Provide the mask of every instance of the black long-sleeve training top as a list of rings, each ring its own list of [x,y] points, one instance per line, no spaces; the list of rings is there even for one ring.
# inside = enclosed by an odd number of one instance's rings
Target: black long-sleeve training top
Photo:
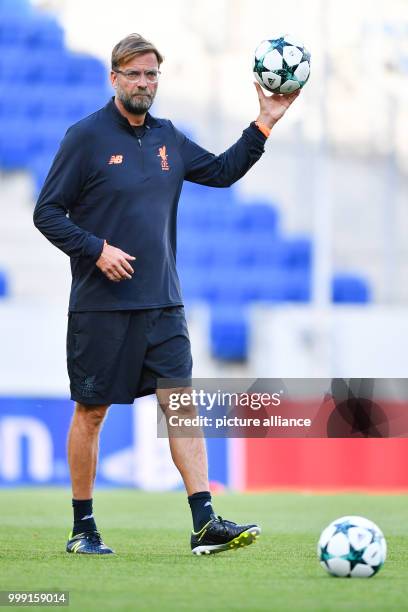
[[[72,277],[69,311],[130,310],[183,305],[176,267],[176,226],[178,202],[184,180],[215,187],[228,187],[244,175],[262,155],[266,138],[254,123],[245,129],[236,143],[219,156],[210,153],[190,140],[173,126],[171,121],[146,115],[144,134],[140,136],[118,109],[112,97],[106,106],[70,127],[62,141],[40,194],[34,212],[34,224],[53,244],[70,256]],[[131,262],[134,271],[133,278],[117,282],[110,281],[95,264],[102,251],[104,240],[137,258]]]

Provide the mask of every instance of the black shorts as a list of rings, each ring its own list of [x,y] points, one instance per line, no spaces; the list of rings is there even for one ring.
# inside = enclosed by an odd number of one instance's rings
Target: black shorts
[[[68,313],[67,348],[67,362],[71,393],[71,399],[84,404],[97,405],[118,403],[123,404],[132,404],[135,398],[155,393],[158,378],[183,379],[186,386],[191,385],[192,365],[190,341],[183,306],[170,307],[141,310],[74,312]]]

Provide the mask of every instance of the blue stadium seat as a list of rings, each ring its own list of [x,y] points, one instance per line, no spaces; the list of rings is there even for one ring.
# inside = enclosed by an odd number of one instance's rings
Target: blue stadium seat
[[[44,87],[28,87],[22,88],[23,95],[27,89],[27,93],[25,106],[20,110],[31,118],[39,121],[48,122],[50,118],[64,122],[68,125],[72,124],[94,112],[106,104],[109,94],[106,88],[91,88],[79,86],[70,86],[66,84],[56,84],[56,85]],[[0,114],[2,110],[0,104]]]
[[[93,113],[103,107],[108,101],[111,95],[110,91],[104,83],[100,86],[75,86],[77,87],[68,86],[66,94],[64,108],[64,116],[72,123],[77,121]]]
[[[178,207],[178,224],[180,231],[189,230],[195,227],[195,210],[190,204],[183,196],[180,200]]]
[[[4,15],[0,15],[0,46],[2,52],[8,48],[23,47],[27,38],[29,29],[30,19],[22,18],[18,14]]]
[[[256,235],[260,235],[265,234],[273,238],[278,230],[279,222],[279,215],[277,209],[272,205],[266,202],[252,201],[254,202],[237,207],[237,213],[234,220],[234,225],[236,229],[246,234],[250,233]]]
[[[179,268],[179,275],[181,283],[183,297],[187,302],[204,301],[209,301],[211,297],[211,293],[212,289],[210,283],[206,281],[204,274],[197,267],[185,265],[185,266]]]
[[[4,297],[8,296],[9,292],[9,288],[8,279],[5,271],[0,269],[0,297]]]
[[[188,198],[192,196],[194,197],[195,195],[200,193],[202,186],[188,181],[185,181],[183,184],[181,197],[185,197]]]
[[[211,187],[203,185],[195,185],[195,189],[193,189],[199,196],[202,203],[217,203],[221,202],[226,203],[233,203],[236,199],[236,191],[234,186],[229,187],[227,188]],[[190,184],[186,181],[186,186]],[[186,192],[189,188],[187,186]]]
[[[251,264],[252,251],[250,242],[244,238],[241,234],[231,229],[225,231],[211,232],[205,238],[212,256],[213,265],[221,267],[227,267],[236,266],[238,273],[238,268],[245,267]]]
[[[273,303],[294,302],[306,302],[310,301],[311,293],[311,280],[310,271],[296,271],[298,270],[291,271],[278,266],[275,268],[257,268],[252,275],[253,291],[256,301]]]
[[[13,14],[5,15],[0,12],[0,47],[2,52],[12,48],[19,48],[21,52],[28,53],[35,50],[40,50],[44,53],[48,53],[63,48],[63,30],[52,16],[47,15],[29,14]]]
[[[370,290],[367,281],[361,277],[350,274],[337,274],[333,277],[332,284],[332,299],[334,303],[368,303],[370,300]]]
[[[284,244],[284,259],[285,265],[289,268],[307,268],[311,266],[312,260],[312,246],[311,239],[306,237],[297,237],[293,238],[285,239]]]
[[[107,71],[105,66],[99,59],[83,54],[74,54],[62,49],[54,49],[48,52],[35,48],[28,53],[21,48],[6,49],[2,57],[0,54],[0,81],[6,81],[12,78],[16,81],[32,86],[40,85],[44,86],[48,85],[52,86],[63,85],[69,86],[80,85],[89,88],[95,87],[99,89],[108,86]]]
[[[27,122],[15,118],[14,120],[0,122],[0,165],[3,169],[10,170],[24,168],[27,164],[30,157],[31,125]]]
[[[63,50],[52,51],[45,56],[43,51],[36,49],[28,53],[20,50],[7,54],[9,61],[5,65],[0,59],[0,78],[4,79],[9,77],[9,73],[15,73],[15,78],[29,86],[41,85],[42,86],[62,84],[67,82],[68,78],[68,61],[69,55]]]
[[[1,91],[0,100],[0,123],[21,119],[25,119],[28,115],[29,106],[32,104],[32,99],[30,96],[30,88],[21,87],[20,85],[16,88],[6,88],[5,84],[2,85],[0,80],[0,87],[5,91]]]
[[[304,270],[294,270],[286,272],[286,293],[285,300],[291,302],[298,302],[305,303],[311,301],[311,271],[306,269]]]
[[[45,53],[49,53],[63,48],[64,40],[64,35],[63,30],[61,27],[53,17],[48,15],[39,15],[29,21],[26,36],[24,43],[27,48],[33,51],[38,49]]]
[[[106,104],[109,95],[105,84],[81,86],[69,84],[71,65],[68,61],[68,53],[59,51],[53,53],[45,59],[44,52],[34,49],[29,55],[21,49],[5,48],[4,53],[0,54],[0,82],[8,83],[11,77],[20,81],[18,88],[3,87],[0,103],[0,165],[5,169],[13,170],[29,166],[34,175],[37,194],[48,171],[51,161],[68,126]],[[44,25],[48,21],[40,20],[36,24]]]
[[[66,82],[70,84],[76,84],[80,83],[89,87],[94,86],[107,85],[108,81],[107,70],[103,62],[97,58],[86,54],[79,54],[70,53],[67,58],[67,67]]]
[[[199,237],[196,232],[184,230],[179,232],[178,238],[177,255],[177,264],[181,267],[209,267],[212,263],[213,255],[206,240]]]
[[[285,242],[283,238],[277,235],[273,236],[268,236],[255,234],[248,239],[248,249],[250,249],[251,257],[254,266],[266,268],[269,267],[283,266],[285,261]]]
[[[13,119],[15,120],[0,124],[0,166],[6,169],[14,169],[27,167],[34,156],[46,154],[51,155],[55,155],[61,140],[66,132],[67,126],[67,121],[54,121],[34,123],[28,119]]]
[[[275,267],[278,265],[290,269],[301,269],[310,268],[311,264],[311,240],[307,238],[285,238],[279,234],[268,236],[262,234],[256,234],[248,238],[251,242],[252,256],[253,264],[257,266],[268,267],[268,266]]]
[[[208,268],[189,265],[179,266],[179,274],[183,291],[183,294],[188,301],[202,300],[212,304],[234,305],[247,303],[254,300],[256,296],[256,288],[250,275],[238,275],[235,267],[221,268]]]
[[[25,53],[19,48],[12,45],[1,48],[0,59],[0,83],[3,83],[3,87],[6,87],[13,79],[13,83],[18,83],[19,85],[25,80],[27,68],[27,63],[29,59]],[[4,89],[4,93],[6,93],[6,89]]]
[[[214,304],[222,304],[226,305],[245,304],[255,299],[257,294],[257,289],[254,283],[251,275],[244,274],[240,274],[236,266],[231,266],[227,267],[216,267],[209,271],[204,277],[205,281],[209,287],[208,291],[209,301]]]
[[[0,0],[0,18],[8,17],[14,15],[21,16],[30,16],[32,10],[32,6],[29,0]]]
[[[50,152],[41,153],[31,157],[29,162],[28,167],[32,174],[34,181],[34,200],[38,197],[52,163],[53,158],[53,154]]]
[[[268,268],[270,269],[255,268],[251,277],[251,281],[253,286],[255,297],[254,296],[255,301],[273,303],[277,303],[286,302],[287,289],[286,273],[280,268],[278,267],[274,269]]]
[[[229,188],[212,188],[199,185],[186,181],[183,185],[179,208],[179,218],[181,222],[188,219],[188,223],[202,229],[211,228],[216,229],[222,227],[224,222],[228,220],[231,214],[231,210],[235,204],[235,191],[233,187]]]
[[[32,126],[31,130],[30,147],[30,151],[31,157],[38,155],[55,155],[58,149],[60,143],[65,134],[68,127],[68,124],[66,120],[59,120],[58,118],[54,121],[42,122],[39,124]]]
[[[249,324],[247,314],[243,308],[227,307],[214,307],[211,309],[210,330],[210,340],[211,352],[214,358],[222,360],[235,361],[243,361],[247,358],[248,352],[249,330]]]
[[[27,116],[32,120],[39,122],[45,122],[59,120],[63,120],[65,116],[66,101],[69,90],[67,86],[63,84],[50,85],[33,85],[25,86],[22,90],[23,94],[27,91],[26,100],[27,98],[26,112]]]
[[[185,244],[186,257],[182,256],[184,246],[179,250],[178,265],[182,282],[185,282],[184,277],[187,273],[189,299],[204,299],[213,304],[244,304],[254,301],[260,301],[273,303],[286,302],[309,302],[311,295],[311,269],[288,269],[281,265],[257,266],[249,266],[237,263],[238,256],[234,261],[236,251],[230,249],[231,259],[223,257],[222,261],[211,259],[211,254],[217,256],[213,251],[209,254],[195,251],[197,241],[191,243],[192,253]]]
[[[235,205],[221,199],[209,200],[204,200],[196,193],[193,197],[183,198],[179,205],[178,219],[181,226],[185,225],[196,230],[203,238],[209,232],[224,230],[231,225],[231,222],[234,212]]]

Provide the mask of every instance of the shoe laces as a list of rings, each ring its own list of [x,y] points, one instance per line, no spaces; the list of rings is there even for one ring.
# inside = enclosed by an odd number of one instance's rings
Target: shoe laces
[[[101,545],[103,543],[102,541],[101,534],[97,531],[93,531],[86,534],[86,538],[93,544],[97,545]]]
[[[227,531],[228,527],[228,525],[236,525],[236,523],[224,519],[219,515],[215,517],[222,525],[224,529],[224,531]]]

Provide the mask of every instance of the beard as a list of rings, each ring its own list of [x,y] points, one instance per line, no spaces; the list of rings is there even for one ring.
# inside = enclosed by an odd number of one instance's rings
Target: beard
[[[135,115],[143,115],[149,110],[153,103],[155,95],[155,93],[152,94],[145,91],[141,92],[137,92],[137,94],[128,94],[118,87],[117,90],[117,95],[126,110],[127,111]]]

